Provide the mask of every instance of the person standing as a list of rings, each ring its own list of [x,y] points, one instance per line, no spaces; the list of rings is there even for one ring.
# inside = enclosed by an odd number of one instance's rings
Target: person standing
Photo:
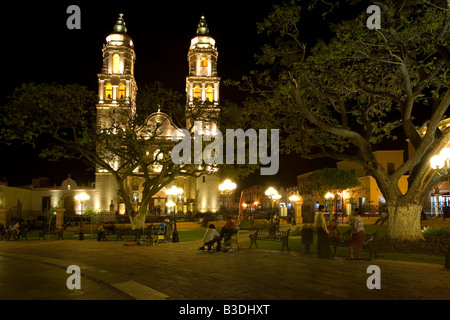
[[[97,232],[98,236],[97,241],[101,241],[104,240],[105,236],[105,230],[103,222],[98,228]]]
[[[360,259],[361,252],[363,248],[364,234],[364,230],[363,219],[361,215],[361,209],[356,209],[353,213],[350,222],[351,230],[350,234],[349,247],[349,259],[354,259],[353,253],[356,249],[357,255],[356,259]]]
[[[329,232],[327,226],[324,214],[326,207],[323,205],[319,205],[318,211],[314,218],[314,226],[316,229],[318,237],[317,244],[317,250],[319,258],[328,259],[333,259],[330,248]]]

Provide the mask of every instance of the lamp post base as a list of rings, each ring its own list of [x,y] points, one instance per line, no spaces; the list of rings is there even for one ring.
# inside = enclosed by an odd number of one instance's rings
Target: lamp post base
[[[176,230],[173,232],[172,238],[172,242],[179,242],[179,238],[178,233]]]

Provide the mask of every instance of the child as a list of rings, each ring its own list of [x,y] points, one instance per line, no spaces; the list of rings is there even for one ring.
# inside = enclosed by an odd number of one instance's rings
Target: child
[[[333,256],[336,256],[336,252],[341,236],[341,232],[339,228],[338,229],[337,224],[335,220],[333,220],[327,228],[328,228],[329,233],[328,235],[330,240],[330,244],[333,248]]]

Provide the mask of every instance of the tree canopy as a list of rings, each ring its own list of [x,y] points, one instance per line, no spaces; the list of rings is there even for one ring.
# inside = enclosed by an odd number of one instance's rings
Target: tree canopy
[[[267,41],[257,59],[262,68],[244,77],[237,85],[255,94],[247,104],[247,110],[252,114],[255,126],[279,127],[283,132],[284,139],[280,142],[284,152],[297,152],[308,158],[330,157],[337,160],[348,160],[361,165],[376,181],[387,202],[391,215],[389,236],[404,239],[420,239],[420,211],[429,191],[439,178],[429,167],[429,159],[449,142],[450,128],[443,128],[438,125],[445,117],[450,101],[448,72],[450,65],[450,4],[445,0],[424,1],[420,0],[404,1],[340,1],[333,5],[320,1],[292,1],[274,6],[272,13],[258,25],[259,31],[267,36]],[[376,160],[374,151],[387,142],[397,138],[408,139],[414,149],[408,159],[391,173]],[[302,24],[308,16],[318,12],[330,22],[325,38],[317,39],[307,38],[313,25]],[[365,10],[373,3],[381,8],[381,29],[369,29],[366,24],[369,15]],[[406,194],[402,194],[398,186],[398,180],[404,175],[409,175],[409,186]],[[426,123],[427,127],[422,133],[418,129]]]
[[[172,141],[166,132],[167,126],[191,129],[185,126],[197,120],[216,122],[226,127],[229,120],[235,125],[239,124],[235,111],[237,106],[232,104],[224,108],[223,116],[219,118],[219,113],[207,103],[200,101],[192,108],[185,108],[185,101],[180,94],[157,83],[145,86],[138,97],[137,112],[125,105],[112,108],[111,112],[97,116],[97,95],[83,86],[76,84],[65,85],[28,83],[16,89],[2,108],[3,117],[0,131],[1,141],[10,144],[18,142],[31,145],[40,151],[42,158],[56,161],[62,158],[83,158],[99,170],[112,174],[118,186],[118,193],[132,219],[134,227],[142,226],[150,199],[158,192],[180,176],[198,177],[202,175],[216,173],[214,166],[174,163],[171,158],[171,153],[176,142]],[[235,177],[248,175],[257,166],[225,165],[219,173],[223,176],[233,172]],[[139,198],[139,209],[132,199],[128,178],[139,178],[142,194]],[[151,114],[160,117],[154,121],[148,118]],[[170,117],[160,116],[162,111]]]
[[[359,181],[353,173],[348,171],[342,170],[335,168],[326,168],[319,170],[315,170],[307,177],[306,181],[302,186],[301,192],[304,193],[316,194],[321,199],[323,204],[327,202],[325,195],[328,193],[334,194],[333,206],[337,199],[338,195],[348,188],[352,188],[360,185]]]

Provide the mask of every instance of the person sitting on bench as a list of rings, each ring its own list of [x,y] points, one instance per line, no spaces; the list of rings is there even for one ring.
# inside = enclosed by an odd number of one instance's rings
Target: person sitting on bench
[[[221,239],[220,235],[215,228],[215,224],[210,224],[208,228],[205,233],[203,240],[204,245],[199,248],[199,250],[204,250],[204,247],[207,246],[209,251],[214,244],[215,243],[217,243],[217,247],[216,249],[217,251],[221,251]]]
[[[232,236],[235,232],[237,226],[235,222],[232,218],[231,216],[228,216],[225,224],[222,228],[220,234],[220,238],[225,240],[224,241],[224,242],[228,241]]]

